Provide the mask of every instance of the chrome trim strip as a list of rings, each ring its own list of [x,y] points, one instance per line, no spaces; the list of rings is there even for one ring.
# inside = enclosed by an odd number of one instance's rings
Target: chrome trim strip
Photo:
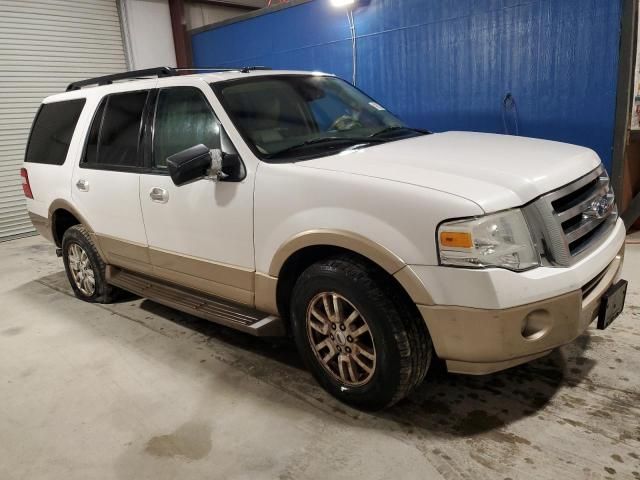
[[[570,244],[579,239],[583,237],[606,221],[606,217],[601,218],[593,218],[583,221],[575,227],[565,232],[565,236],[568,244]],[[607,216],[610,212],[610,208],[607,214]]]
[[[609,184],[608,178],[605,182],[600,182],[600,187],[596,190],[586,199],[575,206],[561,212],[557,213],[558,218],[563,222],[574,217],[583,212],[590,206],[594,199],[608,192]]]
[[[597,167],[597,168],[569,184],[565,186],[544,195],[543,198],[546,198],[550,203],[571,193],[581,188],[606,172],[602,164]]]

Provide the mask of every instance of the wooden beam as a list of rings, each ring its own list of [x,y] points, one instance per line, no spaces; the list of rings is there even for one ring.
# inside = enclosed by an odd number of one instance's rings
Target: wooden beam
[[[185,14],[184,0],[168,0],[174,44],[177,68],[188,68],[192,66],[191,48],[190,37],[187,32],[187,28]]]
[[[195,3],[216,6],[234,8],[245,11],[252,11],[257,10],[264,7],[258,7],[253,5],[249,5],[245,4],[235,3],[231,1],[217,0],[186,0],[190,3]]]
[[[640,194],[637,194],[632,200],[630,204],[622,215],[622,218],[625,224],[627,231],[640,217]]]
[[[621,22],[617,91],[614,138],[612,161],[611,181],[615,192],[619,210],[622,210],[623,189],[625,153],[628,145],[630,120],[633,102],[635,75],[635,61],[637,46],[637,30],[638,0],[623,0]]]

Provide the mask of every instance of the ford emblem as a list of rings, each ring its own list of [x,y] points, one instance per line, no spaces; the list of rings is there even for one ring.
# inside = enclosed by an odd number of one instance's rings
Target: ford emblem
[[[610,208],[610,204],[609,199],[607,194],[603,196],[594,200],[589,206],[583,213],[583,217],[588,218],[593,218],[600,219],[606,216],[609,212]]]

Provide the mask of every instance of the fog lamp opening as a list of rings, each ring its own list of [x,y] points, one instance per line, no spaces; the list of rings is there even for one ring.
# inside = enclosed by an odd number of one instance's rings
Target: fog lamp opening
[[[521,333],[526,340],[537,340],[543,337],[549,330],[552,324],[552,318],[549,311],[544,309],[539,309],[528,313],[522,322]]]

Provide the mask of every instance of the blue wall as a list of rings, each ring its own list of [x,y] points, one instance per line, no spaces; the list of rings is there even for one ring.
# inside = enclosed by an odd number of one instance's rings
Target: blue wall
[[[413,126],[435,130],[470,130],[504,133],[514,133],[517,124],[521,135],[558,140],[592,147],[610,167],[612,151],[620,28],[621,0],[371,0],[355,12],[358,41],[358,86]],[[195,34],[192,40],[195,66],[225,66],[266,65],[276,68],[320,70],[351,79],[351,45],[346,13],[331,7],[328,0],[314,1]],[[503,99],[510,91],[517,107],[504,109]]]

